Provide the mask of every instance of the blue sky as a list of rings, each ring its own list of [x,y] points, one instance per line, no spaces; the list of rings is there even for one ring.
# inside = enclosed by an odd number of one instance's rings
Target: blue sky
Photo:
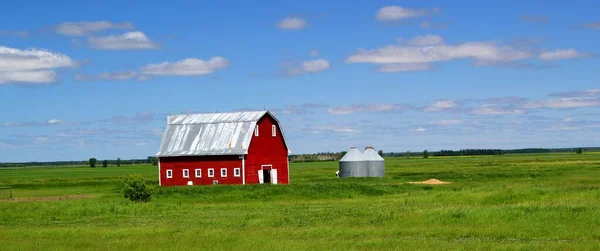
[[[0,22],[0,162],[130,158],[143,158],[157,152],[168,115],[181,113],[268,109],[274,112],[281,122],[292,152],[341,151],[351,146],[372,145],[387,152],[472,148],[575,147],[600,145],[600,49],[600,4],[596,1],[476,1],[346,1],[343,5],[318,1],[263,1],[259,4],[243,1],[171,1],[167,3],[140,1],[109,1],[102,4],[84,4],[77,1],[56,3],[20,1],[3,5],[1,13],[5,22]]]

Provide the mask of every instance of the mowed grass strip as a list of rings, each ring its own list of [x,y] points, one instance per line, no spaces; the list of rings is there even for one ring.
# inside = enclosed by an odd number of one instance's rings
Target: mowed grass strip
[[[76,167],[17,169],[0,169],[0,186],[12,186],[15,197],[24,198],[70,195],[94,195],[68,200],[0,202],[0,250],[48,249],[84,249],[97,250],[116,249],[212,250],[255,249],[283,250],[356,249],[437,249],[515,249],[594,250],[600,245],[600,154],[542,154],[475,157],[413,158],[391,158],[386,160],[386,178],[339,179],[335,177],[337,162],[295,163],[291,165],[291,185],[243,186],[157,187],[150,203],[133,203],[123,199],[118,188],[122,176],[131,173],[141,174],[153,185],[157,184],[157,167],[143,165],[102,168]],[[447,185],[416,185],[407,182],[431,179],[453,182]]]

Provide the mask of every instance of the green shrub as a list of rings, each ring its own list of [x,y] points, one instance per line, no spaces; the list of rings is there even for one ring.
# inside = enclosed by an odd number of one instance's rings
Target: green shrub
[[[146,202],[150,201],[152,194],[152,189],[146,185],[142,176],[138,175],[128,175],[123,178],[123,182],[122,184],[124,197],[130,199],[131,201],[142,202]]]
[[[96,166],[97,160],[96,158],[90,158],[89,160],[89,164],[91,168],[94,168]]]

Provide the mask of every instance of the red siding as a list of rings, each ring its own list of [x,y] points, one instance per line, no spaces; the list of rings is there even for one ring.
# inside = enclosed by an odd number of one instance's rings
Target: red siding
[[[288,150],[285,144],[279,127],[274,119],[268,115],[264,117],[257,123],[259,128],[259,137],[253,135],[245,162],[246,184],[254,184],[259,183],[258,171],[261,170],[261,165],[272,165],[272,169],[277,169],[278,183],[281,184],[289,184],[288,167]],[[272,125],[276,125],[277,132],[275,137],[272,136]]]
[[[219,184],[243,184],[243,180],[241,176],[245,174],[245,180],[246,184],[259,184],[259,178],[258,173],[263,165],[270,165],[272,169],[277,169],[277,179],[278,184],[289,184],[289,176],[288,149],[281,134],[281,131],[274,118],[268,115],[258,120],[259,136],[253,135],[249,147],[248,154],[244,156],[245,160],[245,171],[242,169],[240,177],[234,177],[234,168],[242,168],[242,160],[239,155],[231,156],[200,156],[178,157],[163,157],[159,158],[160,177],[160,186],[167,186],[187,185],[188,181],[192,181],[194,185],[206,185],[213,184],[213,180],[218,180]],[[208,177],[208,169],[213,167],[215,173],[214,177]],[[227,168],[227,177],[221,177],[221,168]],[[183,169],[189,169],[189,178],[183,178]],[[195,175],[195,169],[201,169],[201,177],[196,179]],[[173,170],[173,178],[167,178],[166,175],[167,170]],[[276,125],[276,135],[272,136],[272,126]]]
[[[238,155],[234,156],[204,156],[182,157],[160,157],[160,181],[162,186],[168,186],[187,185],[188,181],[192,181],[194,185],[204,185],[213,184],[213,180],[218,180],[218,184],[242,184],[242,172],[241,174],[242,162]],[[227,168],[227,177],[221,177],[221,168]],[[240,177],[234,177],[234,168],[240,168]],[[183,169],[189,169],[189,178],[183,178]],[[214,177],[208,177],[208,172],[209,168],[214,168]],[[173,170],[173,178],[167,178],[166,174],[167,170]],[[195,177],[195,169],[201,169],[201,177],[199,178]]]

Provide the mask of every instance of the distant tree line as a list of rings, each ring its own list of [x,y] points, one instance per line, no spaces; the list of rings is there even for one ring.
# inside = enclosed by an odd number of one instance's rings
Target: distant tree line
[[[94,159],[94,168],[98,165],[103,165],[105,161],[106,161],[107,166],[113,166],[120,167],[121,165],[144,164],[152,164],[156,166],[159,163],[156,157],[151,156],[144,159],[136,159],[122,160],[119,158],[115,160],[103,160],[99,161],[95,158],[91,158],[87,160],[79,161],[59,161],[37,162],[0,162],[0,168],[15,167],[41,167],[64,166],[91,166],[91,159]]]
[[[426,150],[422,152],[390,152],[386,153],[381,150],[377,151],[381,156],[388,157],[421,157],[426,158],[430,156],[462,156],[485,155],[520,154],[533,153],[547,153],[570,152],[580,154],[587,152],[596,152],[600,151],[600,147],[586,147],[582,148],[557,148],[553,149],[541,148],[530,148],[503,150],[497,149],[475,149],[451,150],[442,150],[435,152],[430,152]],[[55,166],[85,166],[96,167],[98,160],[93,158],[83,161],[63,161],[41,162],[0,162],[0,168],[12,167]],[[295,154],[289,156],[289,161],[294,162],[332,161],[340,160],[346,153],[346,151],[340,152],[322,152],[310,154]],[[115,160],[104,160],[100,162],[103,167],[114,166],[118,167],[125,164],[147,164],[158,165],[158,160],[155,156],[150,156],[145,159],[136,159],[122,160],[119,158]]]
[[[584,151],[593,152],[600,151],[600,147],[587,147],[585,148],[558,148],[554,149],[538,148],[511,149],[507,150],[495,149],[473,149],[451,150],[443,150],[432,152],[427,152],[429,156],[465,156],[488,155],[518,154],[539,153],[560,153],[573,152],[581,155]],[[383,153],[382,157],[383,156],[400,157],[406,157],[408,158],[416,156],[423,157],[425,156],[425,152],[411,152],[409,151],[405,153],[392,152],[388,153]]]
[[[441,150],[435,153],[434,152],[434,156],[466,156],[487,155],[502,155],[503,151],[500,149],[462,149],[457,151],[451,150]]]

